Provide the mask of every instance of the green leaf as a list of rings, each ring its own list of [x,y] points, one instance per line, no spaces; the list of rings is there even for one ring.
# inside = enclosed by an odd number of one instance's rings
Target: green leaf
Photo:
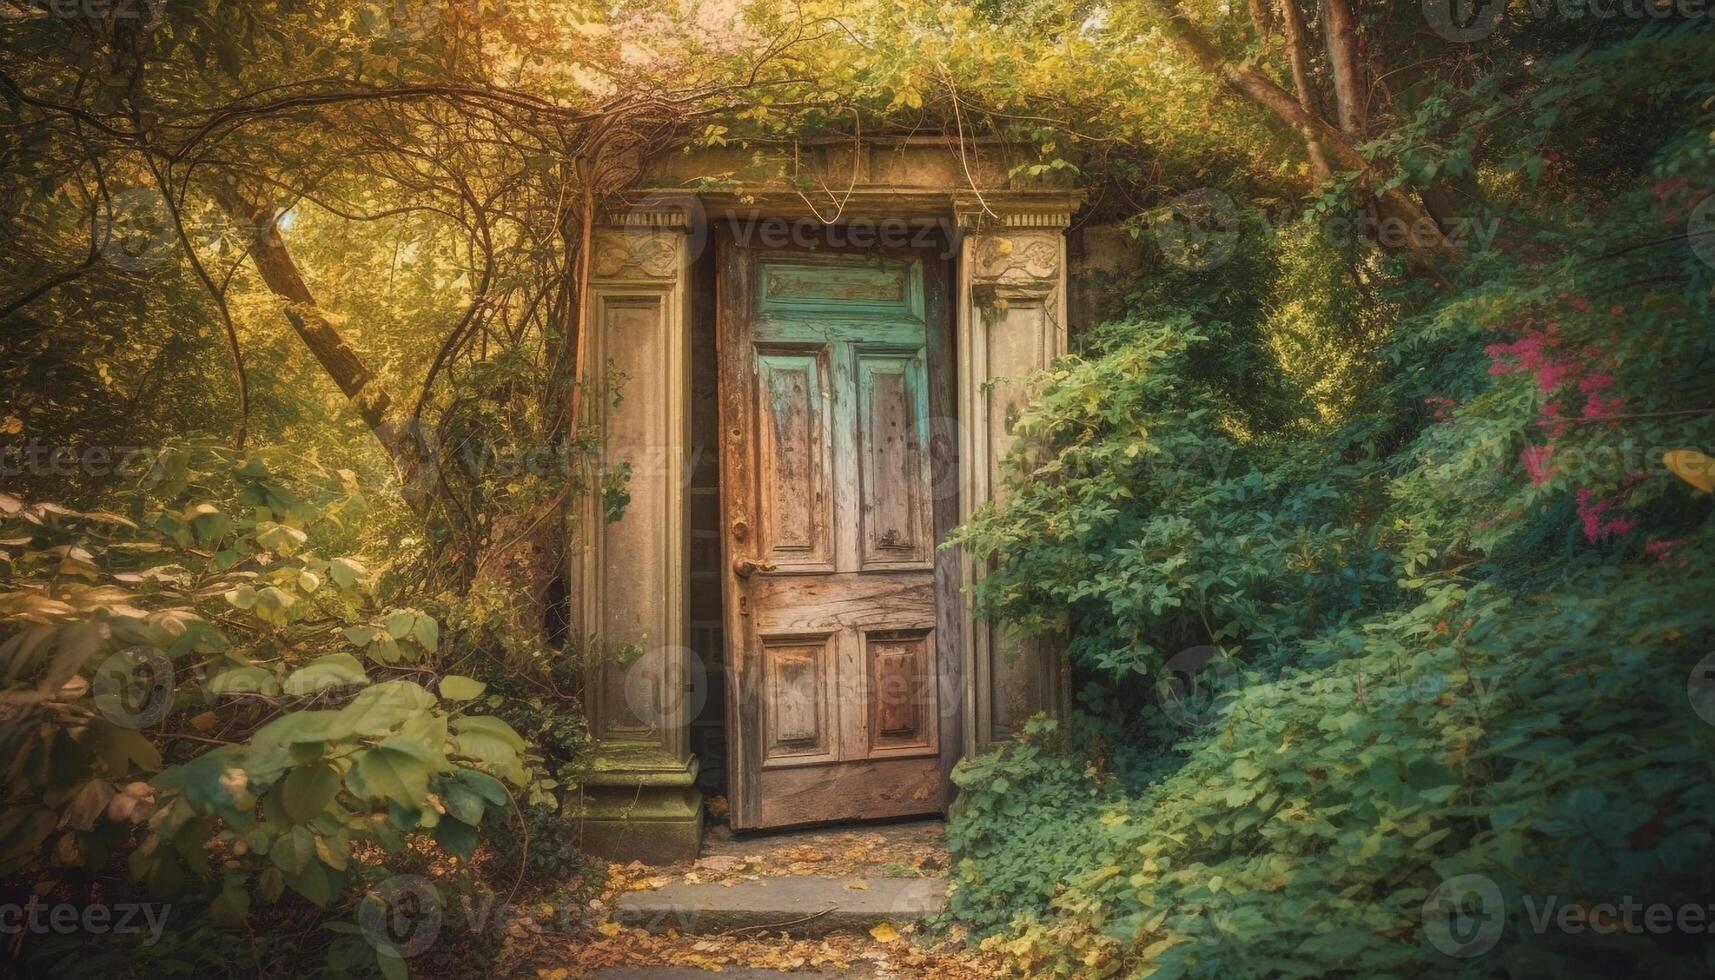
[[[287,815],[294,823],[305,823],[323,814],[336,795],[341,783],[340,772],[329,764],[322,761],[293,769],[285,779],[282,792],[282,802]]]
[[[252,610],[259,619],[277,626],[283,626],[288,622],[290,611],[299,601],[296,597],[277,587],[269,586],[260,590],[256,603]]]
[[[477,837],[474,827],[459,820],[449,817],[440,821],[434,829],[435,840],[443,849],[460,858],[468,859],[474,851]]]
[[[262,527],[255,536],[256,543],[261,547],[283,557],[293,555],[307,540],[307,535],[304,531],[281,524],[270,524]]]
[[[429,768],[421,759],[412,754],[384,744],[364,751],[356,756],[356,764],[346,778],[347,784],[356,795],[367,799],[387,799],[409,809],[420,809],[428,791]]]
[[[269,856],[273,864],[277,867],[290,879],[296,879],[315,859],[314,833],[306,827],[294,826],[275,841],[270,849]]]
[[[106,767],[109,775],[116,777],[126,776],[135,770],[158,772],[163,763],[158,749],[137,731],[120,727],[102,718],[94,718],[83,735],[83,744],[98,756]]]
[[[394,640],[403,639],[411,632],[416,621],[417,614],[410,610],[399,610],[388,615],[384,621],[386,631]]]
[[[453,719],[451,723],[453,730],[461,734],[482,734],[499,740],[516,752],[523,752],[527,743],[504,721],[494,716],[465,716]]]
[[[453,778],[479,795],[494,806],[506,806],[510,800],[510,795],[500,781],[489,775],[478,770],[458,766],[453,772]]]
[[[355,626],[344,628],[343,634],[353,645],[361,648],[369,646],[373,642],[380,631],[368,626]]]
[[[455,701],[464,701],[478,698],[486,689],[486,684],[469,677],[460,675],[447,675],[440,680],[439,691],[442,698]]]
[[[300,874],[289,881],[292,888],[318,907],[325,908],[339,892],[344,876],[318,861],[312,859]]]
[[[410,681],[388,681],[365,689],[340,711],[350,719],[356,733],[364,735],[376,734],[394,729],[427,711],[437,703],[436,698],[420,686]]]
[[[339,558],[329,562],[327,569],[328,577],[338,586],[342,588],[352,588],[366,573],[362,565],[350,558]]]
[[[211,678],[207,686],[208,693],[217,696],[244,694],[255,694],[267,696],[279,693],[279,682],[271,671],[255,666],[230,667]]]
[[[306,695],[325,688],[367,683],[368,678],[361,664],[352,655],[341,653],[318,658],[288,676],[283,684],[284,693],[292,695]]]
[[[224,879],[222,890],[210,907],[211,913],[217,921],[227,924],[237,924],[246,918],[250,910],[251,898],[244,885],[243,876],[236,874],[227,874]]]
[[[413,625],[412,634],[420,646],[431,653],[438,649],[439,634],[439,624],[433,617],[426,615],[419,615]]]
[[[264,870],[258,879],[257,892],[265,901],[271,903],[278,900],[283,893],[285,885],[284,877],[278,867],[271,867]]]
[[[456,778],[443,780],[439,783],[440,795],[447,809],[448,815],[460,821],[473,825],[480,824],[485,808],[485,798],[472,788]]]
[[[368,647],[368,654],[372,659],[384,664],[391,665],[407,659],[403,648],[392,638],[384,633],[379,634],[379,639]]]

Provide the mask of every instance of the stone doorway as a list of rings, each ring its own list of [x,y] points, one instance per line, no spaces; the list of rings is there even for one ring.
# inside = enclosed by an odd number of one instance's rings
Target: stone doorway
[[[715,149],[660,162],[652,169],[654,190],[597,231],[592,266],[590,362],[625,380],[617,393],[592,377],[589,420],[600,429],[604,453],[597,480],[623,469],[629,501],[618,521],[603,520],[598,494],[579,517],[571,575],[578,601],[575,632],[643,651],[632,663],[594,666],[586,684],[586,707],[599,748],[594,770],[582,785],[581,838],[584,848],[610,857],[664,863],[698,854],[706,796],[732,796],[730,707],[735,693],[726,681],[734,639],[718,612],[732,586],[722,546],[719,413],[707,409],[717,387],[713,283],[720,273],[711,243],[718,228],[760,235],[796,227],[840,228],[848,238],[935,229],[952,245],[953,336],[959,520],[1000,491],[1000,461],[1011,441],[1009,418],[1028,393],[1012,380],[1044,367],[1066,347],[1066,227],[1081,198],[1066,188],[1016,186],[1006,146],[962,147],[939,137],[818,144],[775,156]],[[1033,713],[1061,706],[1065,668],[1057,651],[1044,644],[1026,645],[970,617],[956,588],[934,628],[957,637],[958,687],[942,704],[947,770],[958,757],[1007,738]],[[960,588],[984,572],[955,555]],[[690,192],[719,174],[727,190]]]

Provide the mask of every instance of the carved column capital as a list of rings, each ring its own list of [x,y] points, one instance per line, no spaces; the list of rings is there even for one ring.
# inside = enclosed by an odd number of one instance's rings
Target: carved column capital
[[[691,222],[687,209],[679,204],[634,207],[604,215],[592,235],[591,277],[600,280],[629,281],[670,281],[679,278],[683,265],[682,256]]]
[[[1063,235],[1059,230],[1019,229],[992,230],[972,233],[970,254],[972,283],[978,286],[1037,286],[1049,290],[1057,285],[1060,277],[1063,257]]]

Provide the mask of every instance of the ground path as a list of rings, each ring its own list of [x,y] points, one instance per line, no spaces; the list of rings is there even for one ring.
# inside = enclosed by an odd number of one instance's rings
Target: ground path
[[[606,890],[593,908],[589,932],[580,936],[536,929],[528,918],[510,924],[507,942],[495,964],[497,974],[554,980],[692,980],[713,976],[737,980],[818,980],[836,978],[987,980],[997,975],[996,966],[965,950],[960,928],[931,932],[921,922],[939,913],[944,899],[947,856],[941,821],[914,822],[736,837],[724,828],[711,829],[701,858],[664,867],[612,866]]]

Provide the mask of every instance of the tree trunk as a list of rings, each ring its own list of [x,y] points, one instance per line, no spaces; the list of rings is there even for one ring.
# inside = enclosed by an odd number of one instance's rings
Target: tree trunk
[[[1308,114],[1319,115],[1309,78],[1307,29],[1297,0],[1283,0],[1282,22],[1293,81],[1299,103]],[[1307,145],[1312,177],[1317,186],[1325,182],[1333,175],[1325,149],[1317,139],[1308,139]]]
[[[321,311],[278,232],[273,206],[250,202],[234,187],[223,185],[215,189],[214,197],[224,212],[242,228],[251,231],[250,256],[267,288],[286,303],[285,315],[291,326],[388,452],[403,481],[411,488],[423,469],[423,451],[404,426],[389,417],[390,397],[376,382],[375,376],[328,318]]]
[[[1274,30],[1273,19],[1268,0],[1249,0],[1249,8],[1253,23],[1257,30],[1259,38],[1266,44]]]
[[[1228,86],[1299,132],[1307,144],[1314,141],[1323,144],[1333,165],[1358,173],[1363,186],[1374,187],[1376,177],[1369,163],[1341,131],[1304,108],[1290,94],[1257,68],[1231,63],[1169,0],[1144,0],[1163,17],[1163,25],[1169,37],[1201,68],[1224,81]],[[1384,216],[1398,225],[1385,234],[1383,244],[1406,248],[1427,271],[1436,272],[1439,259],[1456,258],[1459,250],[1443,235],[1440,225],[1422,205],[1397,188],[1376,192]]]
[[[1346,0],[1320,0],[1324,36],[1336,100],[1336,110],[1341,131],[1354,140],[1359,141],[1366,137],[1367,93],[1358,47],[1356,18]]]

